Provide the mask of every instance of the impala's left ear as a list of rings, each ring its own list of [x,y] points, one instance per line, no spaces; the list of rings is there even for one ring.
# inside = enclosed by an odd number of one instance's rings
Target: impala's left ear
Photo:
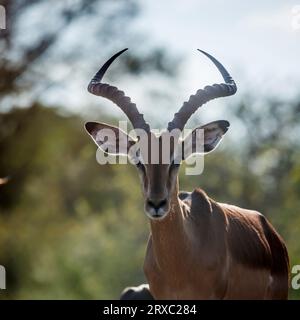
[[[230,125],[228,121],[224,120],[218,120],[196,128],[184,139],[184,159],[188,158],[190,155],[200,153],[205,154],[214,150],[222,139],[223,135],[227,132]]]

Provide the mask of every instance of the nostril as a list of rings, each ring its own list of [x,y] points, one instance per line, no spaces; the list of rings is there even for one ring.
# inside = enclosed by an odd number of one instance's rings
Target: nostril
[[[147,200],[147,204],[151,207],[155,207],[155,205],[151,200]]]
[[[151,207],[152,207],[157,210],[158,209],[166,205],[167,204],[167,200],[165,199],[161,200],[147,200],[148,205]]]
[[[167,201],[166,199],[162,200],[161,200],[158,205],[158,208],[162,207],[166,205]]]

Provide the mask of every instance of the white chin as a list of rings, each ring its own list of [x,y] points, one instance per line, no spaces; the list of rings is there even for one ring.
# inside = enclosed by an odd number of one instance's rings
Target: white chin
[[[166,217],[168,213],[162,209],[160,208],[157,212],[155,209],[151,208],[149,210],[145,210],[145,212],[149,219],[154,220],[162,220]]]

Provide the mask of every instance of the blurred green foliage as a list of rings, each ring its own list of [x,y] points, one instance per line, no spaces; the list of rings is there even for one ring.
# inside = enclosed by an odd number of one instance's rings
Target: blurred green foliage
[[[8,184],[1,186],[0,241],[0,262],[6,267],[8,276],[7,291],[0,294],[9,298],[102,298],[117,297],[123,288],[130,283],[143,281],[141,266],[142,257],[147,238],[147,228],[146,219],[142,212],[142,204],[139,198],[139,184],[134,171],[123,166],[110,166],[100,167],[95,161],[95,147],[83,130],[83,120],[75,117],[66,117],[58,115],[56,111],[36,105],[29,109],[12,111],[5,115],[1,115],[0,170],[1,174],[11,174]]]

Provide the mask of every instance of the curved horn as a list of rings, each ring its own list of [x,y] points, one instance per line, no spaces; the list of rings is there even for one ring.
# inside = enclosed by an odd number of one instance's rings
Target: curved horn
[[[110,84],[101,83],[103,77],[105,73],[114,60],[125,51],[129,49],[127,48],[117,53],[110,58],[100,69],[95,75],[90,82],[88,86],[88,91],[94,95],[101,96],[110,100],[118,106],[126,115],[132,124],[135,129],[143,129],[147,131],[151,131],[149,126],[144,119],[142,114],[138,110],[135,103],[131,102],[130,97],[127,97],[124,92],[118,89],[117,87],[109,85]]]
[[[215,65],[218,69],[222,76],[225,82],[220,84],[215,84],[211,86],[207,86],[202,89],[198,90],[196,94],[190,96],[189,100],[185,102],[177,113],[176,112],[173,119],[168,125],[168,130],[177,129],[183,130],[184,127],[188,120],[195,111],[204,104],[213,99],[232,95],[236,93],[237,89],[236,85],[234,81],[230,75],[221,63],[209,54],[199,49],[197,50],[201,52],[207,56]]]

